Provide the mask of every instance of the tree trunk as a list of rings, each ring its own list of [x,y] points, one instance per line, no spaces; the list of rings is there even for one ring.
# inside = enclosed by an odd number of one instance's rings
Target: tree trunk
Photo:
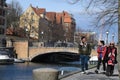
[[[118,61],[118,65],[119,77],[120,79],[120,0],[119,0],[118,5],[119,3],[118,8],[118,56],[117,57]]]

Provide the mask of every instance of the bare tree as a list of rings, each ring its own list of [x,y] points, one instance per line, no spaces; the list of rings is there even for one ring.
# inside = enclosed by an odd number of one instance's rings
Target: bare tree
[[[87,11],[91,11],[90,14],[92,11],[92,15],[93,13],[96,17],[94,21],[94,25],[96,25],[96,27],[100,27],[104,25],[109,26],[111,26],[118,23],[118,0],[67,0],[67,2],[71,3],[69,4],[74,4],[78,2],[84,3],[83,4],[83,6],[85,7],[86,13]],[[103,20],[104,17],[104,22],[102,25],[101,23]]]
[[[120,76],[120,49],[119,51],[120,47],[120,0],[65,0],[71,4],[76,4],[74,3],[81,2],[79,3],[83,2],[87,4],[85,4],[86,6],[85,5],[86,10],[93,9],[97,9],[97,12],[94,14],[96,14],[95,25],[98,27],[102,27],[103,25],[107,25],[103,27],[110,26],[111,28],[112,25],[117,24],[118,24],[118,59],[117,57],[118,61],[118,67],[119,65],[118,69],[119,73],[119,78]],[[104,22],[102,25],[101,22],[104,18]]]
[[[20,2],[18,2],[14,0],[12,0],[10,4],[8,4],[7,17],[7,27],[12,27],[10,26],[14,27],[12,28],[19,27],[19,18],[22,13],[22,8],[19,3]]]
[[[117,57],[118,61],[118,64],[119,68],[118,66],[119,74],[119,79],[120,77],[120,0],[119,0],[118,5],[119,5],[118,8],[118,59]]]

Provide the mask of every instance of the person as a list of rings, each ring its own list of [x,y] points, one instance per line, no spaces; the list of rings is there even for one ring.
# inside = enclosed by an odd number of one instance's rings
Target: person
[[[14,41],[11,37],[10,42],[11,40],[11,45],[12,47],[14,45]]]
[[[105,59],[107,58],[105,58],[107,47],[106,48],[105,44],[103,40],[100,40],[98,44],[97,51],[98,55],[98,59],[97,68],[95,71],[95,73],[99,73],[99,71],[101,63],[103,64],[103,70],[105,74],[106,68],[106,63]]]
[[[2,47],[6,47],[7,42],[5,37],[4,39],[3,37],[2,42]]]
[[[117,54],[117,48],[116,48],[114,43],[112,42],[111,42],[107,50],[107,65],[106,74],[107,76],[111,76],[113,74],[114,70],[114,66],[117,62],[117,58],[116,60]]]
[[[82,72],[80,73],[86,73],[85,70],[88,70],[88,63],[91,52],[91,47],[89,43],[88,44],[85,36],[83,36],[82,38],[81,36],[81,41],[79,45],[79,52],[81,63]]]

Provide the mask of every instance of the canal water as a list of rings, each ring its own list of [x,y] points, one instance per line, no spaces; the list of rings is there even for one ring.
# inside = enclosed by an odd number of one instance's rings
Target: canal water
[[[32,71],[35,69],[42,68],[53,68],[59,70],[61,72],[63,69],[66,73],[66,74],[70,72],[80,70],[79,64],[80,66],[79,62],[73,62],[65,63],[61,63],[57,64],[56,62],[56,64],[50,63],[52,64],[42,63],[38,63],[26,62],[24,63],[16,63],[9,65],[0,65],[0,80],[33,80],[33,76],[31,75],[33,75]],[[59,75],[61,75],[60,73]]]

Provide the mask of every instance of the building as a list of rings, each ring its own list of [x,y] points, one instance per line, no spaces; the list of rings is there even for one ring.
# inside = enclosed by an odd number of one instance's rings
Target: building
[[[39,40],[41,33],[46,29],[43,29],[48,27],[48,22],[45,18],[45,16],[46,10],[43,8],[33,7],[31,4],[26,11],[21,15],[20,20],[20,27],[24,29],[24,30],[28,32],[29,37],[34,38]]]
[[[0,0],[0,47],[4,45],[6,45],[5,39],[5,35],[6,25],[6,6],[7,8],[6,0]]]
[[[24,29],[28,33],[29,37],[34,38],[39,40],[37,41],[46,41],[44,42],[53,41],[55,42],[59,40],[63,41],[72,42],[73,42],[74,38],[75,26],[76,28],[75,20],[69,13],[64,11],[60,13],[54,12],[47,12],[45,8],[42,8],[34,7],[31,5],[30,5],[25,12],[21,15],[20,20],[20,27]]]
[[[55,26],[62,27],[58,29],[61,30],[59,35],[64,35],[60,37],[61,38],[57,40],[59,40],[69,42],[73,42],[74,40],[74,34],[76,27],[75,19],[74,19],[72,15],[65,11],[61,12],[46,12],[46,16],[49,21],[50,21],[52,26],[57,27]]]
[[[68,42],[73,42],[74,40],[74,35],[76,27],[75,19],[73,18],[72,14],[70,14],[67,12],[63,11],[62,16],[62,22],[65,32],[64,36],[65,36],[66,39],[64,39]]]

